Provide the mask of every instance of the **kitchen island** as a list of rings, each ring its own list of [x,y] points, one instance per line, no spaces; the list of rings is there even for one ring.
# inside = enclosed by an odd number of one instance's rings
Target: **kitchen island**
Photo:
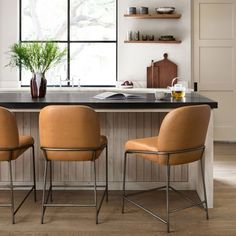
[[[122,186],[123,159],[124,147],[125,140],[157,135],[162,120],[167,112],[175,108],[190,105],[208,104],[212,109],[212,113],[207,135],[205,158],[205,172],[209,207],[213,207],[213,110],[217,108],[217,102],[211,100],[196,93],[189,93],[183,100],[174,100],[169,96],[161,101],[156,101],[153,93],[145,93],[139,94],[143,97],[138,99],[116,100],[98,100],[93,97],[100,92],[90,91],[79,91],[75,92],[48,92],[45,99],[31,99],[29,92],[0,92],[0,105],[9,109],[15,113],[17,120],[20,134],[29,134],[33,136],[35,140],[36,161],[38,189],[42,187],[43,171],[43,156],[40,150],[38,131],[38,117],[40,109],[48,105],[87,105],[99,112],[101,124],[102,133],[108,137],[109,157],[109,188],[115,190],[120,190]],[[127,170],[127,189],[144,189],[156,186],[162,185],[165,180],[165,168],[157,165],[141,158],[129,158]],[[73,162],[55,162],[53,166],[53,181],[57,184],[65,184],[72,187],[79,182],[86,185],[93,180],[90,162],[79,163]],[[201,199],[203,195],[198,163],[194,163],[189,165],[173,167],[171,171],[171,179],[175,188],[179,189],[196,189]],[[19,184],[25,183],[30,181],[32,176],[29,166],[32,165],[29,155],[31,155],[29,151],[23,157],[16,161],[13,172],[15,181]],[[105,179],[105,172],[104,168],[105,156],[102,155],[98,164],[98,180],[102,183]],[[1,163],[0,174],[0,181],[5,182],[9,180],[6,163]]]

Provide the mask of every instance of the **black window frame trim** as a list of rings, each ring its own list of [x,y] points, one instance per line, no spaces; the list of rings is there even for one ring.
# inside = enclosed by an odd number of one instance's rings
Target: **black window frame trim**
[[[115,54],[116,60],[116,81],[118,81],[118,29],[118,0],[115,0],[116,8],[116,39],[107,41],[101,40],[70,40],[70,26],[71,16],[70,12],[71,6],[70,4],[71,0],[67,0],[67,40],[50,40],[50,42],[59,43],[63,43],[67,44],[67,77],[70,78],[70,69],[71,71],[70,64],[70,45],[74,43],[115,43],[116,45],[116,56]],[[37,42],[42,43],[49,42],[46,40],[22,40],[22,1],[24,0],[19,0],[19,43],[30,43]],[[115,87],[115,85],[81,85],[81,87]],[[20,67],[19,72],[19,78],[20,84],[22,81],[22,67]],[[72,87],[72,86],[69,81],[67,85],[63,85],[62,87]],[[60,87],[60,85],[48,85],[48,87]],[[21,87],[29,87],[29,85],[21,85]]]

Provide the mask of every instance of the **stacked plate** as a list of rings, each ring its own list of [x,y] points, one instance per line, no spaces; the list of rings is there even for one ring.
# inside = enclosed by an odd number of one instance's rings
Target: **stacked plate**
[[[156,10],[158,14],[170,14],[174,13],[175,9],[175,7],[160,7],[156,8]]]
[[[160,37],[159,40],[164,41],[174,41],[175,39],[173,35],[164,35]]]

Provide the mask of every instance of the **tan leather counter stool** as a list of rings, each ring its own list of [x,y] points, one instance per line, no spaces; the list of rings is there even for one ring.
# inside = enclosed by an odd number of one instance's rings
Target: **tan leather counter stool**
[[[34,199],[36,202],[36,189],[35,168],[35,164],[34,143],[34,139],[30,136],[19,136],[17,124],[15,117],[11,112],[4,108],[0,107],[0,161],[7,161],[9,166],[10,186],[9,186],[11,193],[11,203],[7,204],[0,204],[0,207],[10,207],[12,215],[12,223],[15,224],[15,215],[33,190],[34,192]],[[20,185],[15,186],[13,185],[12,162],[22,155],[28,148],[32,148],[33,172],[33,185]],[[23,199],[19,205],[15,209],[14,198],[14,188],[18,187],[30,187],[30,189]],[[5,188],[7,186],[1,186],[1,188]]]
[[[159,136],[147,138],[132,140],[127,141],[125,145],[123,192],[123,202],[122,213],[124,213],[124,206],[125,200],[135,205],[167,225],[167,232],[170,232],[169,214],[194,206],[198,206],[205,210],[207,220],[208,218],[208,209],[206,191],[203,167],[203,156],[205,148],[205,142],[210,116],[210,107],[206,105],[201,105],[197,106],[192,106],[179,108],[172,111],[166,115],[160,127]],[[139,194],[142,192],[126,194],[125,186],[126,174],[126,165],[128,154],[137,154],[135,155],[129,155],[133,158],[136,156],[144,158],[161,165],[166,166],[166,186],[164,186],[150,190],[148,191],[164,189],[166,190],[166,218],[163,218],[140,205],[129,198],[132,195]],[[204,193],[204,201],[195,202],[187,196],[170,186],[170,170],[171,166],[180,165],[198,161],[199,159],[201,163],[201,169]],[[184,208],[169,210],[169,189],[179,194],[190,202],[190,206],[184,207]]]
[[[98,217],[104,198],[108,201],[108,160],[107,139],[105,136],[101,136],[100,131],[100,127],[98,114],[91,108],[84,106],[48,106],[41,110],[39,118],[40,144],[45,157],[44,186],[43,190],[41,222],[43,225],[46,207],[94,207],[96,215],[96,223],[98,223]],[[94,203],[85,205],[79,204],[72,204],[48,203],[49,197],[52,196],[52,187],[63,187],[61,186],[52,186],[52,161],[89,161],[93,163],[94,177],[94,185],[82,186],[76,186],[79,187],[92,187],[94,191]],[[97,186],[96,173],[96,161],[104,149],[106,150],[106,185]],[[47,198],[45,193],[46,189],[47,171],[48,165],[50,162],[50,186],[48,191]],[[97,196],[97,188],[99,187],[105,188],[100,203],[98,203]]]

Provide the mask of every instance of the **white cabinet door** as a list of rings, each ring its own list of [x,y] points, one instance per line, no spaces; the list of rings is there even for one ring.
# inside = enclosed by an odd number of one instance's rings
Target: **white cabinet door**
[[[214,127],[214,139],[221,141],[236,141],[236,58],[236,0],[194,0],[193,5],[194,21],[193,19],[194,31],[194,82],[198,82],[198,89],[201,94],[218,101],[219,108],[215,110]]]

